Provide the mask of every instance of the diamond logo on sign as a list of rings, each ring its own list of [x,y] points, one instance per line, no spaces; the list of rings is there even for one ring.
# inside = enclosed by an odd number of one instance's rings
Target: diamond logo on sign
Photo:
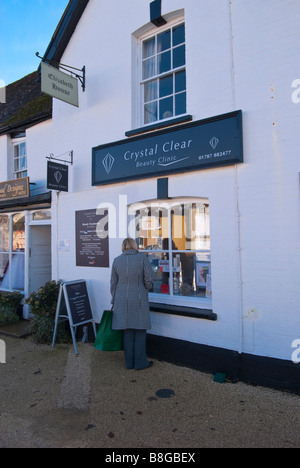
[[[209,141],[211,142],[209,142],[213,149],[217,149],[216,148],[219,142],[218,138],[214,137]]]
[[[57,184],[59,184],[63,176],[62,176],[61,172],[58,171],[54,173],[55,181],[56,179]]]
[[[115,159],[108,153],[104,159],[103,159],[102,163],[108,175],[110,173],[114,163]]]

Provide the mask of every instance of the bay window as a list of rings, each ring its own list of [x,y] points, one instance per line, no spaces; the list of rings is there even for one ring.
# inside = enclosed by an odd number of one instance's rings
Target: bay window
[[[147,253],[154,272],[154,278],[153,290],[150,294],[150,301],[167,304],[182,305],[201,308],[204,304],[207,309],[211,303],[212,292],[211,287],[210,229],[209,212],[209,203],[206,199],[188,200],[181,200],[160,203],[155,202],[144,204],[135,204],[130,207],[131,225],[135,232],[135,237],[140,251]]]

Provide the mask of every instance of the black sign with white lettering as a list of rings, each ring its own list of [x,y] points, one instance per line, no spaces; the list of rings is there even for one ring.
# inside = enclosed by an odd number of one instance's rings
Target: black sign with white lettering
[[[76,266],[91,267],[109,267],[109,250],[108,227],[108,209],[99,209],[97,210],[84,210],[76,212]]]
[[[84,280],[81,281],[65,283],[65,288],[64,290],[67,294],[67,298],[72,318],[72,322],[73,326],[78,325],[82,323],[86,323],[89,321],[93,321],[93,316],[90,304],[86,283]]]
[[[47,188],[52,190],[63,191],[68,192],[68,166],[48,161],[47,170]]]
[[[170,129],[149,134],[96,147],[92,149],[92,185],[100,185],[129,180],[197,170],[213,166],[234,164],[243,162],[242,122],[242,111],[237,111],[231,113],[175,127]]]

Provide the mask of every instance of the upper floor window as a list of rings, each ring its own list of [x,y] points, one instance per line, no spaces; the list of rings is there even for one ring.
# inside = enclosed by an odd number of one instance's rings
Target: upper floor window
[[[27,177],[27,160],[26,149],[26,145],[25,141],[20,142],[14,143],[14,178],[18,179],[20,178]]]
[[[168,28],[142,40],[142,62],[141,78],[142,100],[143,108],[142,112],[144,125],[181,115],[186,113],[186,65],[185,32],[185,24],[181,23]]]
[[[25,132],[16,132],[11,135],[11,140],[13,148],[13,158],[12,165],[11,169],[13,173],[13,178],[17,179],[27,177],[27,163],[26,140],[26,136]]]

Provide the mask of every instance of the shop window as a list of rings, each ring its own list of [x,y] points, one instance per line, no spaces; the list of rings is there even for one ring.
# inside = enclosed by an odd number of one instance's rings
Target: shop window
[[[186,113],[186,72],[185,27],[185,23],[177,24],[171,27],[167,25],[164,30],[159,29],[157,33],[141,40],[141,76],[140,83],[142,95],[142,113],[141,124],[145,125],[176,117]]]
[[[6,215],[0,215],[0,289],[7,290],[15,290],[24,291],[24,274],[25,252],[25,217],[23,213],[16,213],[18,214]]]
[[[154,302],[202,308],[204,302],[207,307],[211,302],[212,293],[211,284],[210,232],[209,205],[205,199],[196,201],[178,201],[170,203],[153,203],[145,205],[131,205],[130,212],[132,218],[130,227],[134,229],[137,243],[140,251],[147,253],[148,257],[153,269],[155,278],[150,300]]]

